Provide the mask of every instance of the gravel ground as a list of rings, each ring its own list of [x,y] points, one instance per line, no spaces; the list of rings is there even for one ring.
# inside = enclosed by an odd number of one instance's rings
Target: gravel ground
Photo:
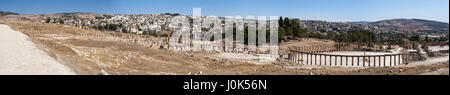
[[[29,37],[19,32],[12,29],[6,25],[0,25],[0,74],[3,75],[59,75],[61,74],[64,75],[76,74],[71,70],[63,65],[59,63],[53,58],[51,57],[45,52],[36,47],[34,43],[31,41]]]
[[[407,65],[401,65],[398,67],[414,67],[423,65],[427,65],[435,63],[444,62],[450,61],[449,60],[449,55],[447,55],[445,56],[432,58],[428,58],[427,60],[422,61],[418,61],[410,63]]]

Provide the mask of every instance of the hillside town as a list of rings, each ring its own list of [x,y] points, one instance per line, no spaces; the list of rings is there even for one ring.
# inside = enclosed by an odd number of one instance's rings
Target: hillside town
[[[17,18],[25,20],[29,20],[37,22],[46,23],[64,24],[82,28],[86,29],[91,28],[101,30],[107,30],[125,33],[141,34],[148,35],[162,36],[166,36],[175,29],[169,27],[168,23],[173,17],[178,16],[185,16],[189,18],[193,18],[191,16],[176,14],[178,13],[150,14],[141,14],[137,15],[125,14],[107,14],[85,13],[78,12],[76,13],[66,13],[46,15],[36,15],[16,16],[12,16],[12,18]],[[361,29],[368,30],[372,31],[376,33],[395,33],[411,35],[414,34],[418,34],[427,35],[435,37],[446,37],[445,33],[440,32],[436,32],[424,33],[420,30],[398,28],[394,28],[388,24],[379,23],[371,24],[366,24],[347,22],[329,22],[317,20],[303,20],[295,18],[291,21],[297,21],[299,26],[306,29],[307,32],[312,32],[324,34],[329,33],[341,33],[350,32],[355,29]],[[443,29],[439,29],[438,31],[448,31],[448,27]],[[208,16],[203,16],[203,18],[208,18]],[[223,20],[225,18],[220,18]]]

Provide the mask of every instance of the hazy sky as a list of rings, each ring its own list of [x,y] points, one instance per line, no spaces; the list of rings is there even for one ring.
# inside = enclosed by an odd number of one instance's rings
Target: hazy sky
[[[202,13],[207,16],[211,15],[220,16],[233,16],[238,15],[245,16],[249,15],[258,16],[276,16],[293,17],[303,19],[321,20],[337,22],[346,21],[374,21],[398,18],[413,18],[433,20],[449,23],[449,0],[0,0],[0,11],[9,11],[24,14],[40,14],[49,13],[72,12],[89,12],[115,14],[147,14],[173,12],[172,13],[192,14],[192,8],[202,8]]]

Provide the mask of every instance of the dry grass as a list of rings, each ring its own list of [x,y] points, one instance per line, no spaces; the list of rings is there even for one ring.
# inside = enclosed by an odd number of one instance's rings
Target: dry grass
[[[93,32],[106,33],[108,32],[94,31],[88,31],[65,25],[47,24],[22,22],[20,21],[11,21],[7,24],[17,30],[27,30],[22,32],[31,37],[33,41],[39,45],[44,50],[60,62],[72,69],[79,74],[195,74],[201,72],[204,74],[248,74],[256,68],[262,66],[247,65],[249,66],[241,65],[247,63],[235,64],[233,65],[213,62],[215,61],[204,56],[211,54],[199,52],[200,53],[190,52],[196,56],[194,57],[183,55],[188,52],[176,52],[165,50],[154,49],[131,43],[123,43],[112,41],[101,41],[77,39],[80,34],[84,32]],[[214,67],[226,65],[226,68],[220,69]],[[120,34],[123,36],[134,35],[132,34]],[[150,36],[137,36],[140,37],[147,38]],[[26,32],[30,30],[33,32]],[[66,37],[63,39],[60,37]]]

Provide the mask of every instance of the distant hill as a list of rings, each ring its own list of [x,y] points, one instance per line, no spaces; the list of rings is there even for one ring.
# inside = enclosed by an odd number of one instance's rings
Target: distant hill
[[[69,13],[57,13],[53,15],[97,15],[97,13],[93,13],[81,12],[73,12]]]
[[[80,12],[73,12],[71,13],[60,13],[50,14],[46,14],[46,15],[61,16],[73,16],[88,15],[93,15],[91,16],[96,15],[100,15],[96,13],[92,13]]]
[[[391,20],[385,20],[369,23],[370,24],[376,26],[394,29],[398,30],[409,31],[418,32],[437,33],[448,33],[449,29],[449,23],[440,22],[436,21],[427,20],[419,19],[393,19]]]
[[[72,12],[70,13],[58,13],[46,14],[42,14],[39,16],[52,17],[80,17],[80,16],[82,17],[93,18],[97,16],[102,15],[102,14],[95,13],[79,12]]]
[[[361,24],[370,24],[372,22],[366,21],[357,21],[355,22],[348,22],[348,23]]]
[[[20,15],[18,13],[8,12],[6,12],[0,11],[0,16],[13,15]]]

